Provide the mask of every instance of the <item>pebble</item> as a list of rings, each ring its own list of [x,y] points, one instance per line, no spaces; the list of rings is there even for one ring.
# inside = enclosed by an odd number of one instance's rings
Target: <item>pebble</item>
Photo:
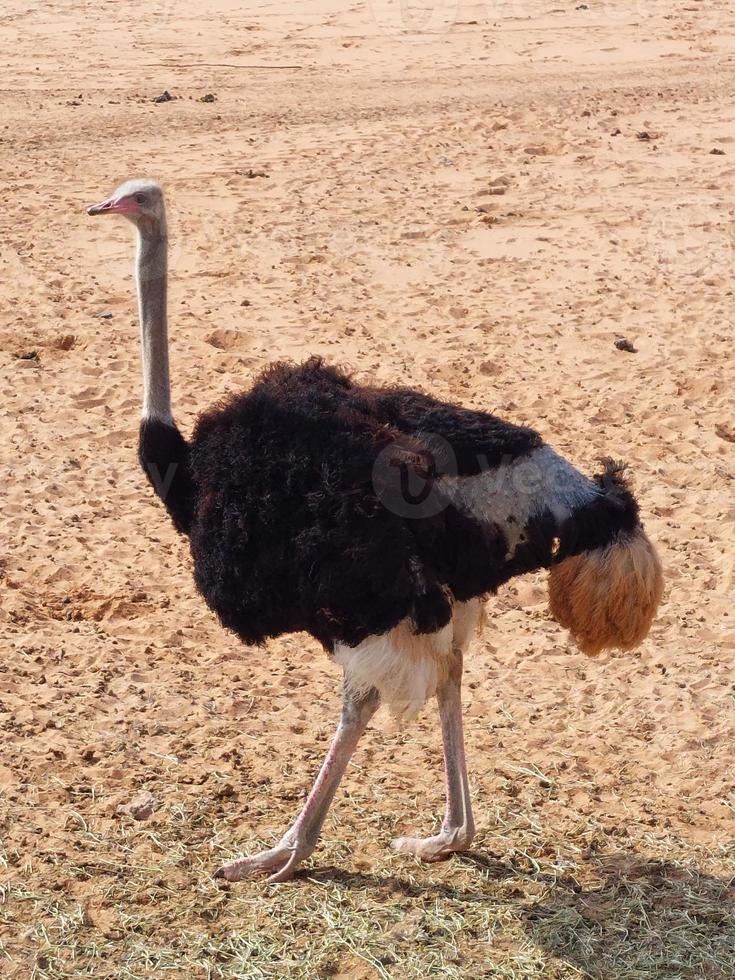
[[[715,426],[715,432],[717,436],[726,441],[733,443],[735,443],[735,427],[727,425],[723,423],[717,423]]]
[[[117,809],[117,813],[130,816],[134,819],[140,821],[148,819],[158,807],[158,802],[157,798],[147,791],[142,791],[127,804],[121,804]]]
[[[622,338],[615,340],[614,345],[618,350],[625,351],[631,353],[637,353],[637,349],[632,342],[625,338]]]

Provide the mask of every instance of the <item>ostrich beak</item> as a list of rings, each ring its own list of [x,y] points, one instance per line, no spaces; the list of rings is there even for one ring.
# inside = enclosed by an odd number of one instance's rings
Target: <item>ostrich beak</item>
[[[106,213],[113,214],[121,214],[125,215],[138,213],[140,209],[137,203],[131,197],[125,197],[118,199],[110,198],[100,203],[87,208],[87,214],[93,216]]]

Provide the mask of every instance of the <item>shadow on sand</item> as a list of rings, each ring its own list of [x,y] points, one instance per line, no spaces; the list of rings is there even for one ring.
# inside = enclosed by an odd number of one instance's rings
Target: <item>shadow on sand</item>
[[[520,860],[494,858],[476,850],[454,858],[455,863],[478,876],[455,886],[446,882],[423,882],[392,875],[350,873],[329,867],[308,874],[313,881],[332,882],[349,889],[388,889],[397,896],[450,904],[453,913],[465,911],[468,918],[483,905],[506,919],[509,911],[534,946],[539,950],[597,980],[733,980],[735,976],[735,876],[721,878],[707,874],[691,864],[652,860],[631,852],[600,854],[580,862],[565,876],[551,875]],[[577,875],[588,884],[580,884]]]

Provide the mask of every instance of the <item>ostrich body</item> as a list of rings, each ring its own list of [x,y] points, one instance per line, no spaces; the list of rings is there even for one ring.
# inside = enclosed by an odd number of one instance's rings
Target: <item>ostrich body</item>
[[[585,477],[530,429],[440,401],[410,389],[361,386],[315,357],[298,366],[278,362],[263,371],[250,390],[202,413],[188,443],[175,426],[171,409],[167,330],[167,232],[163,193],[154,181],[127,181],[89,214],[123,214],[135,224],[138,242],[136,267],[144,388],[139,455],[144,471],[179,532],[189,537],[197,587],[220,621],[250,645],[302,629],[316,638],[344,668],[343,710],[337,732],[301,814],[273,849],[232,861],[216,873],[230,881],[266,873],[273,882],[287,880],[314,848],[328,809],[359,738],[381,702],[399,719],[411,718],[432,695],[438,698],[444,748],[447,802],[443,826],[432,838],[400,838],[393,846],[429,861],[469,848],[474,831],[464,753],[460,691],[463,655],[479,621],[483,598],[515,575],[549,567],[551,610],[588,654],[609,647],[631,648],[646,636],[661,595],[661,567],[639,521],[637,503],[613,463],[595,479]]]

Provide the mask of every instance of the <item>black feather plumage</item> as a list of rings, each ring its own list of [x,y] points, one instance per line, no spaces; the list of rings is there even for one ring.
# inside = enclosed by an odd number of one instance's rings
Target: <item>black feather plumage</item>
[[[576,509],[573,515],[563,523],[559,531],[560,547],[554,560],[561,561],[568,557],[590,549],[605,546],[619,534],[633,531],[640,525],[639,508],[624,476],[625,465],[610,459],[603,459],[603,473],[595,476],[594,480],[599,490],[598,496],[587,504]]]
[[[141,425],[140,458],[152,485],[165,504],[178,531],[189,534],[197,587],[223,624],[254,645],[284,633],[305,630],[331,649],[337,641],[353,646],[371,635],[381,635],[408,617],[418,633],[435,632],[450,621],[453,601],[464,601],[494,591],[512,576],[550,565],[554,560],[605,543],[639,519],[635,502],[616,467],[609,466],[598,480],[599,496],[560,525],[547,508],[530,519],[511,557],[503,528],[475,520],[435,491],[445,476],[471,476],[521,457],[544,445],[538,433],[485,413],[454,406],[409,389],[360,387],[341,371],[314,357],[299,366],[276,362],[261,374],[250,391],[216,406],[200,416],[190,445],[175,427],[148,420]],[[562,540],[559,556],[552,555],[556,535]]]
[[[189,466],[189,447],[177,427],[154,420],[144,419],[140,425],[138,454],[140,464],[157,495],[162,499],[179,533],[189,533],[194,512],[196,494]]]
[[[492,590],[501,582],[506,543],[500,529],[483,527],[451,506],[420,506],[407,516],[380,490],[404,469],[431,493],[433,479],[447,472],[467,474],[530,451],[542,442],[535,432],[506,423],[489,414],[456,408],[410,390],[369,388],[356,385],[342,372],[314,357],[300,366],[277,363],[263,372],[250,391],[202,414],[188,448],[174,428],[148,422],[141,429],[141,462],[178,529],[190,535],[197,587],[224,625],[252,644],[291,631],[306,630],[330,648],[337,641],[355,645],[371,634],[382,634],[409,616],[418,632],[432,632],[449,622],[452,599],[465,600]]]

